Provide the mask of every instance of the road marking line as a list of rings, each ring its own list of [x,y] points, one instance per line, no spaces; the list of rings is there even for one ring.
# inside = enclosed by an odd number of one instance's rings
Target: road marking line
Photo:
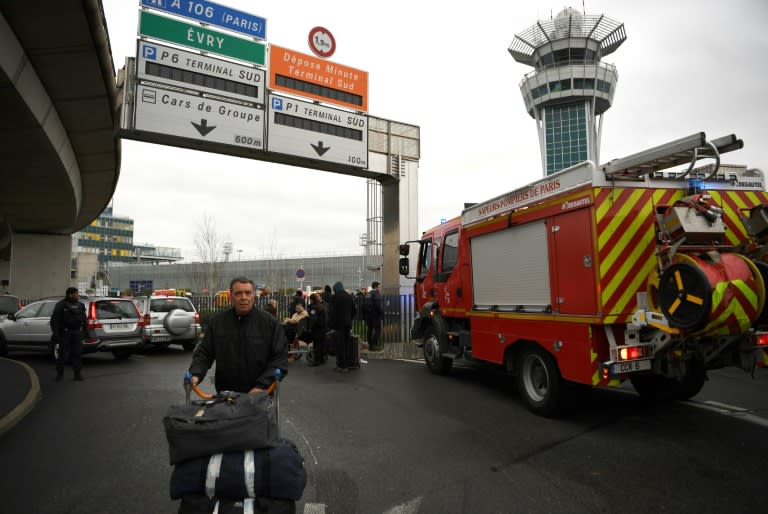
[[[309,442],[302,432],[299,431],[295,424],[290,421],[291,420],[286,420],[286,423],[289,423],[300,437],[303,439],[312,456],[315,465],[318,465],[318,461]]]
[[[326,510],[326,504],[308,503],[304,505],[304,514],[325,514]]]
[[[419,510],[423,497],[421,496],[414,499],[404,503],[396,506],[384,512],[383,514],[416,514]]]
[[[701,403],[723,409],[727,411],[738,412],[749,412],[749,409],[744,408],[730,405],[719,402],[713,401],[705,401]]]
[[[690,400],[685,403],[695,407],[724,415],[728,415],[763,427],[768,427],[768,419],[755,415],[748,409],[712,401],[698,402]]]

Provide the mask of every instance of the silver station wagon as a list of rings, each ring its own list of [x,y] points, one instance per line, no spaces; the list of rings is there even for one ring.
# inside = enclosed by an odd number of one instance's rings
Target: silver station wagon
[[[142,347],[143,320],[132,300],[117,298],[81,298],[80,300],[86,307],[87,321],[83,336],[83,354],[95,352],[110,352],[118,359],[125,359]],[[50,322],[56,303],[63,298],[51,298],[32,302],[17,312],[0,318],[0,355],[5,355],[12,351],[37,351],[48,352],[54,359],[58,354],[58,343],[52,333]]]

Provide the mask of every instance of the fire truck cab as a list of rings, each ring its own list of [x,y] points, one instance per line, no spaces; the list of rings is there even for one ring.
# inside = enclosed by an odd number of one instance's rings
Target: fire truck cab
[[[423,349],[426,364],[433,373],[447,374],[457,358],[499,365],[516,377],[521,397],[532,411],[546,416],[558,413],[562,404],[564,381],[597,386],[614,386],[629,378],[640,395],[657,399],[687,399],[701,391],[708,369],[734,365],[748,371],[765,362],[766,284],[768,277],[768,196],[762,171],[720,164],[720,154],[743,147],[735,135],[709,141],[702,132],[600,166],[588,161],[487,201],[466,207],[460,216],[424,232],[420,240],[400,244],[400,274],[410,275],[410,249],[415,245],[414,290],[418,313],[410,334]],[[708,166],[694,167],[701,158],[715,159]],[[680,171],[663,171],[678,165],[688,166]]]

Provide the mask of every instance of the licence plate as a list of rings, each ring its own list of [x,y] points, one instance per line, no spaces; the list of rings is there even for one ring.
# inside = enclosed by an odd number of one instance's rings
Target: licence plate
[[[638,360],[636,361],[631,361],[614,363],[612,366],[612,374],[619,374],[647,370],[651,369],[651,360]]]
[[[130,328],[130,324],[126,323],[114,323],[110,325],[109,325],[111,329],[126,329]]]
[[[170,341],[170,336],[166,335],[152,335],[150,339],[154,342],[165,342]]]

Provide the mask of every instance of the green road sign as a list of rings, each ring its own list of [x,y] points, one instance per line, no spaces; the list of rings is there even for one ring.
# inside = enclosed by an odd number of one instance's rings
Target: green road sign
[[[218,54],[261,65],[265,65],[265,45],[260,43],[232,36],[175,20],[146,11],[141,11],[139,31],[141,35],[162,40],[212,53]]]

